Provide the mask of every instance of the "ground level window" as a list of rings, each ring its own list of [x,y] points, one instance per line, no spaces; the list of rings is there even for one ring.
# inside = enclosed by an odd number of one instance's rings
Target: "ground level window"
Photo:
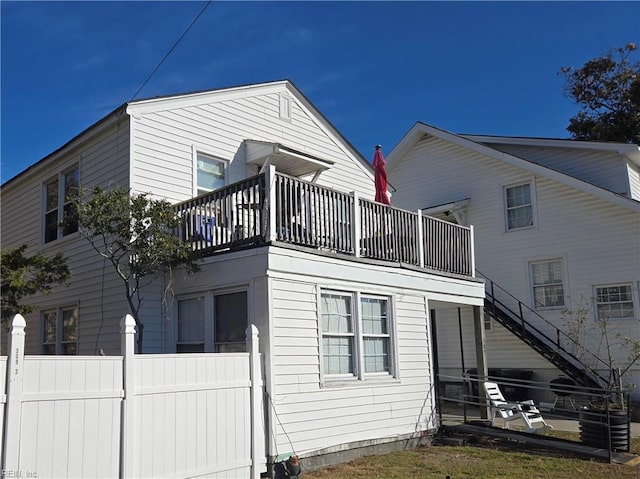
[[[564,292],[562,268],[562,261],[559,259],[539,261],[530,263],[531,280],[534,304],[534,308],[557,307],[563,306],[565,302],[564,297]]]
[[[246,352],[246,331],[248,323],[247,291],[241,291],[220,293],[212,291],[178,298],[176,307],[177,323],[176,352],[181,353],[216,352]]]
[[[336,379],[351,378],[366,379],[376,376],[393,374],[392,333],[389,310],[389,298],[353,293],[325,291],[321,293],[320,322],[322,345],[322,361],[323,373],[327,379]]]
[[[42,354],[77,355],[78,327],[78,308],[74,306],[48,310],[41,312],[42,328]]]
[[[631,284],[622,284],[624,285],[600,286],[595,287],[596,306],[597,318],[600,320],[617,319],[634,319],[634,310],[632,288]]]

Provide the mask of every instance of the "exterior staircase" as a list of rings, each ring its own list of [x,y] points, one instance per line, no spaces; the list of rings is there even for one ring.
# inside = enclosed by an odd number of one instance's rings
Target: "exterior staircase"
[[[537,313],[494,282],[481,273],[477,271],[478,275],[486,280],[486,292],[484,309],[486,313],[526,344],[554,365],[580,386],[599,388],[605,387],[609,381],[597,371],[610,370],[606,363],[586,349],[563,331]]]

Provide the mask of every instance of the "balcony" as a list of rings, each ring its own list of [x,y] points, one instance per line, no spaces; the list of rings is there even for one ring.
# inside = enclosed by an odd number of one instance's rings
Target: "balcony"
[[[269,244],[292,244],[318,251],[332,252],[344,257],[365,258],[400,264],[452,275],[474,276],[473,237],[472,227],[462,226],[361,198],[355,193],[345,193],[279,173],[272,165],[263,173],[176,205],[176,212],[185,218],[185,224],[180,234],[183,241],[191,242],[195,250],[206,256],[226,251]]]

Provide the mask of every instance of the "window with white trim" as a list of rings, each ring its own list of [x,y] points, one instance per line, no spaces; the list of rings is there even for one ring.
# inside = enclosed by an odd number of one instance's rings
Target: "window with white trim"
[[[42,354],[77,355],[78,327],[78,308],[74,306],[55,309],[46,310],[41,313],[42,323]]]
[[[631,319],[635,318],[634,311],[632,284],[618,284],[620,285],[602,286],[595,286],[595,299],[597,319],[601,320],[616,319]]]
[[[390,299],[386,297],[345,292],[323,291],[321,295],[320,314],[320,324],[322,343],[322,368],[324,376],[328,379],[341,379],[352,378],[365,379],[369,377],[393,375],[393,355],[392,332],[390,313]]]
[[[43,230],[43,242],[47,243],[63,237],[78,231],[78,223],[75,202],[79,194],[79,169],[78,165],[74,165],[73,167],[63,171],[44,183],[44,207]]]
[[[198,152],[196,155],[196,188],[198,196],[223,187],[226,185],[226,178],[227,162]]]
[[[533,300],[535,308],[561,307],[565,304],[564,293],[562,259],[553,259],[551,260],[536,261],[530,263],[530,270]]]
[[[247,290],[227,292],[208,292],[185,296],[178,298],[176,307],[177,323],[176,352],[181,353],[214,352],[246,352],[246,330],[248,322]]]
[[[524,183],[518,185],[508,186],[504,188],[504,195],[507,232],[508,231],[532,227],[534,224],[534,206],[532,188],[532,183]]]

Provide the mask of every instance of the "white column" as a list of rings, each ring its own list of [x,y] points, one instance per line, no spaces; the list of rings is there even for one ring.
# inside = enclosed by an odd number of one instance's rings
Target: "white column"
[[[423,269],[425,264],[424,253],[424,234],[422,224],[422,210],[418,209],[417,212],[417,227],[418,231],[417,232],[418,250],[419,266]]]
[[[24,350],[26,321],[22,315],[18,314],[13,317],[11,324],[11,331],[8,338],[8,347],[5,416],[2,467],[2,471],[14,472],[20,470],[19,458],[20,454],[21,419],[22,413],[22,402],[24,375]]]
[[[266,190],[266,203],[268,206],[267,212],[268,216],[266,236],[266,241],[269,242],[275,241],[277,237],[276,232],[276,167],[270,164],[266,172],[265,182]]]
[[[251,472],[250,479],[259,479],[260,475],[261,465],[264,464],[266,456],[265,445],[265,426],[263,418],[263,386],[259,346],[259,337],[258,328],[251,323],[246,330],[246,346],[249,353],[250,365],[250,387],[251,447]]]
[[[135,390],[135,337],[136,331],[134,318],[130,314],[126,314],[121,321],[121,353],[123,357],[123,384],[124,396],[121,409],[121,439],[120,478],[137,478],[137,465],[135,461],[139,460],[137,454],[137,430],[139,418],[136,405]]]
[[[353,191],[351,194],[354,200],[354,204],[352,214],[352,237],[354,252],[354,257],[361,257],[360,245],[362,233],[361,232],[361,213],[360,209],[359,196],[357,192]]]

